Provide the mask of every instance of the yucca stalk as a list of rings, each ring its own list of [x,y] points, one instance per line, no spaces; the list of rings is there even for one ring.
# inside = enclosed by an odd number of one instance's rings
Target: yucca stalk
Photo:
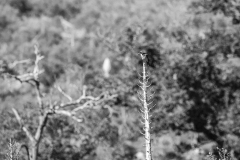
[[[8,150],[5,156],[6,156],[6,159],[4,160],[18,160],[18,155],[19,151],[18,153],[18,148],[17,144],[14,140],[10,139],[8,145]]]
[[[144,125],[144,129],[143,127],[144,133],[141,134],[143,134],[145,138],[145,152],[146,160],[152,160],[151,146],[151,142],[150,125],[150,117],[151,115],[149,114],[150,108],[149,109],[151,102],[152,104],[151,100],[153,96],[154,95],[150,93],[151,95],[148,94],[148,89],[151,85],[148,84],[149,77],[146,72],[146,60],[147,62],[146,52],[141,51],[140,53],[142,60],[142,75],[138,75],[140,76],[140,81],[139,79],[141,91],[142,92],[138,92],[138,94],[140,101],[142,105],[142,109],[140,109],[141,114],[142,112],[142,117],[144,121],[142,122]]]
[[[210,152],[206,158],[208,160],[232,160],[232,158],[230,154],[226,149],[222,148],[217,148],[218,152],[218,156],[214,155],[211,153]]]

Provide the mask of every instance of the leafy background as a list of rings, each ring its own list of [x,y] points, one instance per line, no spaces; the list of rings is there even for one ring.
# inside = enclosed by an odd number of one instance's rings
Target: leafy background
[[[154,99],[156,106],[152,111],[152,123],[153,155],[154,159],[200,159],[217,146],[227,148],[234,158],[240,159],[239,131],[240,75],[239,71],[240,57],[239,35],[240,29],[240,1],[230,0],[128,0],[115,1],[107,0],[0,0],[0,66],[17,60],[34,59],[33,46],[37,41],[40,45],[41,52],[45,57],[41,65],[45,72],[40,78],[42,83],[41,89],[47,97],[51,96],[56,102],[64,98],[54,90],[54,85],[60,85],[66,92],[74,97],[78,95],[84,85],[88,86],[89,94],[96,95],[107,90],[118,94],[117,99],[112,102],[106,102],[112,109],[111,113],[102,106],[84,110],[82,114],[85,119],[84,123],[79,124],[68,118],[55,116],[50,118],[45,130],[39,154],[40,160],[74,160],[83,159],[87,160],[134,159],[141,158],[141,153],[144,153],[144,140],[139,131],[141,129],[140,116],[138,109],[140,105],[137,98],[138,78],[137,74],[140,70],[140,58],[136,52],[143,49],[148,50],[148,69],[155,94]],[[0,87],[0,143],[1,147],[0,156],[3,160],[9,138],[13,138],[19,142],[27,142],[27,138],[21,130],[11,110],[12,106],[17,108],[32,131],[36,129],[37,123],[36,96],[31,86],[1,77]],[[109,79],[103,76],[102,65],[106,57],[110,58],[112,66]],[[20,65],[17,69],[18,73],[30,72],[32,68],[27,65]],[[68,28],[64,24],[66,20],[73,26]],[[200,149],[202,154],[195,154],[195,149]],[[74,41],[71,42],[70,36],[74,36]]]

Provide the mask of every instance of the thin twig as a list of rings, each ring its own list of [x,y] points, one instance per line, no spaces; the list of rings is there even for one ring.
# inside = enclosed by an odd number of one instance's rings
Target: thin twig
[[[72,97],[63,91],[60,86],[55,87],[57,88],[59,92],[63,95],[71,102],[73,101]]]

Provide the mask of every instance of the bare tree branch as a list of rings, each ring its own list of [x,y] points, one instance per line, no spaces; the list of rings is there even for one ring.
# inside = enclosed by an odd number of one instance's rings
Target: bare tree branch
[[[47,122],[48,116],[48,115],[52,113],[48,111],[49,112],[45,112],[43,116],[40,116],[39,119],[40,122],[38,126],[37,130],[35,134],[35,138],[38,144],[40,140],[42,135],[43,130]]]
[[[55,87],[57,88],[59,92],[65,96],[70,102],[73,101],[72,97],[63,91],[60,86]]]
[[[40,110],[41,114],[43,114],[43,111],[44,107],[43,106],[42,95],[40,91],[40,83],[37,81],[35,81],[35,88],[37,96],[38,103]]]
[[[83,100],[87,100],[89,101],[85,102],[87,104],[82,104],[81,106],[83,106],[80,108],[85,108],[87,105],[88,104],[93,103],[91,102],[97,101],[101,99],[107,99],[103,96],[105,96],[105,93],[103,93],[97,97],[90,96],[86,96],[85,91],[83,91],[83,94],[76,100],[65,103],[63,103],[59,105],[54,106],[55,109],[64,108],[71,106],[78,105],[80,105],[81,104]],[[111,98],[115,96],[117,95],[113,95],[112,97],[111,95]]]
[[[77,100],[73,101],[72,98],[64,92],[62,91],[60,87],[58,89],[61,93],[68,97],[69,96],[69,98],[68,99],[72,101],[58,105],[53,105],[54,113],[64,115],[72,118],[78,122],[82,122],[83,121],[82,119],[75,116],[77,113],[77,111],[81,110],[88,107],[97,106],[97,103],[102,103],[100,102],[113,99],[118,95],[113,95],[109,96],[109,95],[105,93],[101,94],[100,95],[96,97],[90,96],[86,96],[86,91],[87,87],[85,85],[83,88],[83,92],[81,96]],[[64,110],[62,109],[65,109],[70,106],[78,106],[70,111]],[[82,103],[83,100],[86,100],[86,102]]]
[[[27,154],[28,160],[30,160],[30,156],[28,146],[25,144],[20,144],[18,151],[18,154],[20,152],[22,148],[25,148]]]
[[[77,113],[73,112],[64,110],[56,110],[55,113],[58,114],[62,115],[67,116],[75,120],[80,123],[83,122],[83,119],[80,118],[75,115]]]
[[[111,96],[107,93],[103,93],[96,97],[87,95],[86,94],[87,87],[85,85],[83,88],[82,95],[75,100],[69,95],[63,91],[60,87],[56,87],[61,94],[70,101],[66,103],[56,103],[55,101],[53,105],[51,101],[49,105],[45,105],[49,107],[49,108],[44,107],[43,97],[41,93],[40,86],[39,75],[43,73],[43,70],[40,70],[39,63],[44,57],[40,55],[39,50],[36,44],[34,52],[36,56],[33,72],[24,74],[16,75],[8,73],[11,77],[16,79],[16,80],[34,85],[36,93],[36,96],[39,108],[40,109],[39,122],[37,129],[34,136],[31,133],[22,119],[19,115],[16,109],[12,109],[15,116],[21,126],[22,129],[30,140],[32,146],[31,147],[30,157],[29,159],[33,160],[37,160],[38,149],[43,133],[45,125],[46,126],[49,116],[53,114],[57,114],[67,116],[78,122],[83,122],[83,118],[77,117],[77,112],[82,109],[86,108],[100,105],[103,101],[110,100],[116,97],[118,95],[111,95]],[[24,63],[28,60],[20,62],[16,62],[12,65],[13,67],[20,63]]]
[[[15,115],[15,116],[23,130],[26,134],[28,138],[29,138],[31,142],[35,142],[36,140],[35,139],[25,124],[22,119],[19,115],[17,111],[13,108],[12,109],[12,110]]]
[[[41,70],[39,70],[39,64],[40,60],[41,60],[45,57],[41,55],[40,54],[40,53],[38,45],[36,44],[34,47],[34,52],[36,56],[34,70],[33,72],[36,77],[35,78],[37,81],[39,73],[41,73]]]
[[[30,63],[30,59],[25,59],[27,60],[15,61],[9,65],[9,69],[10,67],[11,69],[15,67],[19,64],[28,63]]]

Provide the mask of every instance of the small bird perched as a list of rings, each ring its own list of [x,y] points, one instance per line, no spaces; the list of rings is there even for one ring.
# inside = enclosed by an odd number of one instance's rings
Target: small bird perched
[[[109,77],[109,73],[111,69],[111,62],[109,58],[107,58],[109,57],[105,58],[105,60],[104,60],[102,68],[104,73],[104,75],[107,79]]]
[[[147,52],[144,50],[142,50],[138,53],[140,54],[143,61],[144,62],[146,63],[147,61]]]

